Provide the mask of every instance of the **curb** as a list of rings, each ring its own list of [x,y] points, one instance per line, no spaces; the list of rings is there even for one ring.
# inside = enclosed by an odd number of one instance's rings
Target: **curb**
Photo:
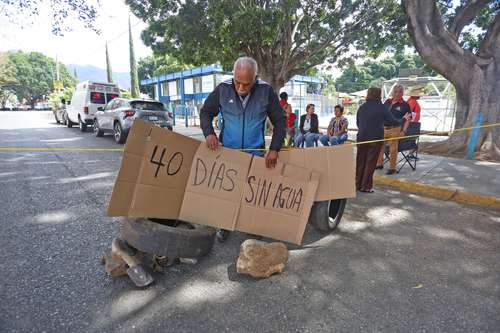
[[[419,194],[424,196],[438,199],[446,201],[453,201],[461,203],[486,207],[500,209],[500,197],[483,195],[470,192],[461,191],[437,186],[400,180],[384,176],[374,175],[374,182],[378,185],[383,185],[400,189],[409,192]]]

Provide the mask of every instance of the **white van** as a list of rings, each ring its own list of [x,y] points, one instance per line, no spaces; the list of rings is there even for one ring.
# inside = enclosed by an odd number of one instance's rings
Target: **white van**
[[[74,124],[78,124],[80,129],[82,132],[86,131],[88,125],[92,125],[95,113],[97,112],[97,108],[105,106],[108,102],[117,97],[120,97],[120,91],[117,85],[113,83],[106,83],[87,81],[83,81],[77,85],[72,97],[70,105],[67,108],[67,126],[71,128]]]

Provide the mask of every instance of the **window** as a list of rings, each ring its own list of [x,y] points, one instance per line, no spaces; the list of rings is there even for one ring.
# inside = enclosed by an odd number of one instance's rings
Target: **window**
[[[120,101],[118,100],[114,100],[110,102],[106,105],[105,110],[108,111],[114,109],[116,104],[118,104],[116,103]]]
[[[170,96],[168,86],[168,82],[166,81],[164,82],[162,82],[161,86],[162,92],[162,96]]]
[[[165,107],[162,103],[154,102],[135,101],[130,103],[133,109],[144,110],[161,111],[165,111]]]
[[[106,99],[108,103],[119,96],[118,94],[108,93],[106,95]]]
[[[91,103],[98,104],[105,104],[105,97],[104,93],[98,92],[91,92],[90,95],[90,99]]]
[[[200,77],[194,77],[193,80],[194,89],[194,93],[201,93],[202,91],[202,78]]]

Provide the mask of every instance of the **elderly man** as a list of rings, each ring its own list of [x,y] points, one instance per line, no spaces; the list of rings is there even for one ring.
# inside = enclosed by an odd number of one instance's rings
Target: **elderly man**
[[[384,104],[389,110],[397,121],[386,121],[384,124],[384,139],[389,139],[403,136],[401,126],[401,121],[406,114],[411,114],[410,108],[407,102],[403,100],[404,88],[401,84],[396,84],[393,89],[392,94],[392,98],[387,99]],[[389,168],[386,174],[390,175],[396,173],[396,166],[398,150],[398,140],[388,140],[389,148]],[[382,169],[384,164],[384,152],[385,148],[382,144],[377,164],[377,169]]]
[[[266,118],[269,118],[273,126],[273,134],[269,150],[265,156],[265,163],[268,168],[274,168],[277,162],[278,154],[284,141],[285,133],[285,118],[277,95],[269,84],[257,79],[258,66],[255,60],[249,57],[240,57],[234,64],[234,78],[221,83],[215,89],[207,98],[200,112],[200,124],[206,139],[206,146],[215,151],[221,143],[224,147],[236,149],[245,149],[245,151],[258,156],[264,156],[265,141],[264,132]],[[215,133],[212,123],[213,119],[221,112],[222,117],[222,129],[218,139]],[[228,231],[222,230],[218,232],[218,239],[223,242],[228,236]]]

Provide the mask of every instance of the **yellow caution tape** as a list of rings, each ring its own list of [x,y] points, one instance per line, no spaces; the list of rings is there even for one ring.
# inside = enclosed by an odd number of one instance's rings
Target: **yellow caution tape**
[[[123,152],[124,149],[120,148],[61,148],[39,147],[35,148],[21,147],[0,147],[0,151],[74,151],[97,152]],[[403,136],[385,139],[370,140],[364,141],[347,143],[347,145],[359,145],[372,143],[389,141],[394,140],[400,140],[404,139],[415,138],[426,134],[419,134],[417,135]],[[471,130],[477,128],[487,128],[491,127],[500,126],[500,123],[496,123],[494,124],[489,124],[478,126],[467,127],[453,130],[455,132],[466,131]],[[268,148],[241,148],[240,151],[268,151]],[[302,149],[304,148],[292,147],[286,147],[281,149],[281,151],[286,151],[294,149]]]

